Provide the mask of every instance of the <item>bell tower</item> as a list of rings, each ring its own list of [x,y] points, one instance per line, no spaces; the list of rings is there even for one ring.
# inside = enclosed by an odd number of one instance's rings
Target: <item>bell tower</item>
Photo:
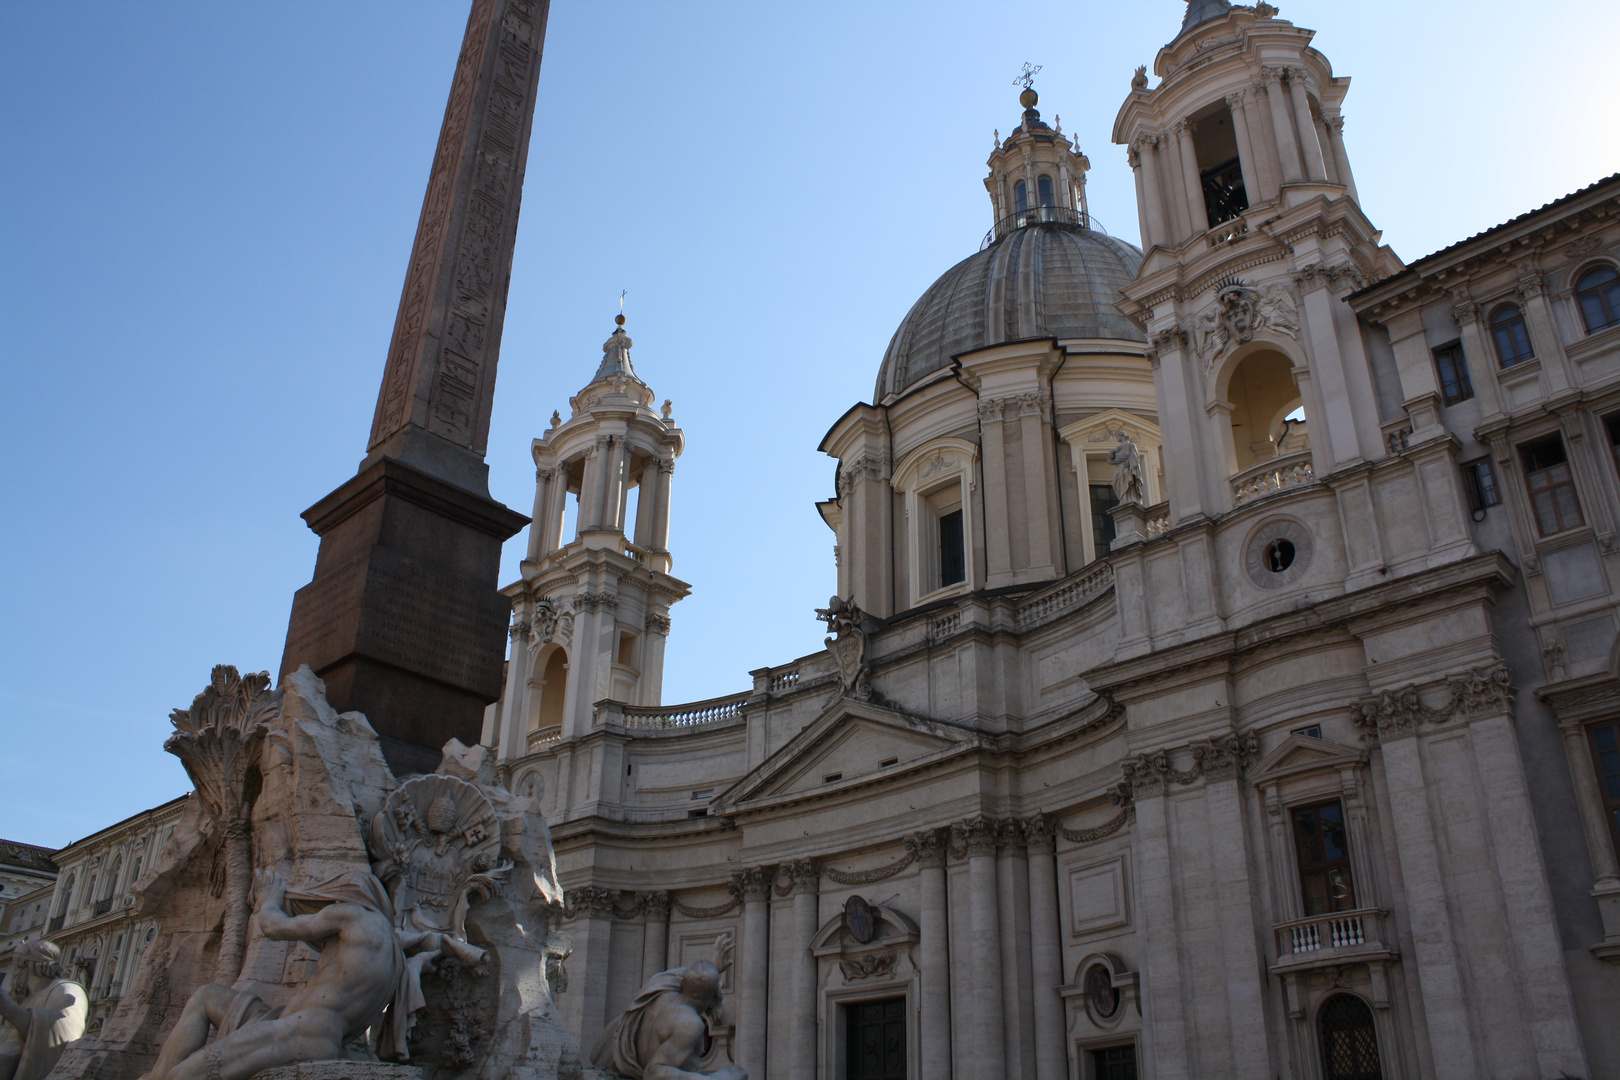
[[[1342,107],[1349,85],[1311,45],[1314,32],[1285,21],[1269,3],[1237,8],[1224,0],[1190,0],[1181,30],[1155,59],[1156,87],[1140,67],[1114,127],[1113,140],[1126,147],[1136,180],[1145,263],[1120,307],[1149,332],[1161,426],[1171,525],[1223,515],[1278,484],[1326,478],[1390,454],[1356,317],[1342,298],[1401,267],[1360,207],[1342,134]]]
[[[671,479],[685,440],[666,400],[661,412],[653,410],[654,393],[635,373],[622,313],[593,378],[571,399],[569,420],[554,412],[549,430],[531,443],[537,483],[522,579],[504,589],[512,604],[511,651],[500,713],[499,744],[502,758],[518,757],[550,739],[583,735],[594,728],[597,702],[659,705],[670,606],[689,594],[690,586],[670,575],[672,560],[668,547]]]

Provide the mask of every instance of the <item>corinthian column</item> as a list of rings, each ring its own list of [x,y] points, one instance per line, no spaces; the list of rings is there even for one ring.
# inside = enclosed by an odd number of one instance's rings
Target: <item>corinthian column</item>
[[[1198,168],[1194,143],[1189,122],[1183,121],[1174,126],[1181,154],[1183,180],[1187,202],[1190,235],[1201,233],[1207,228],[1208,213],[1203,194],[1200,172]]]
[[[790,1080],[815,1080],[817,1073],[817,979],[816,960],[809,947],[819,927],[819,863],[813,859],[800,859],[788,865],[793,897],[794,927],[792,983],[789,998],[792,1009],[790,1028]]]
[[[952,826],[953,842],[966,848],[969,867],[970,930],[968,935],[976,1027],[969,1042],[971,1057],[963,1074],[978,1080],[1002,1080],[1006,1077],[1004,1009],[1002,995],[1000,926],[998,913],[996,864],[997,830],[995,820],[982,816]]]
[[[752,1077],[764,1077],[766,1069],[766,1055],[769,984],[769,899],[775,875],[775,867],[755,867],[734,875],[744,900],[743,937],[741,944],[741,978],[736,1027],[737,1062]]]
[[[1140,174],[1146,200],[1145,221],[1148,235],[1144,236],[1144,244],[1168,246],[1171,242],[1165,218],[1166,210],[1162,192],[1156,148],[1159,140],[1154,136],[1141,134],[1133,145],[1141,164]]]
[[[1037,1080],[1065,1080],[1068,1074],[1062,1002],[1057,989],[1063,982],[1062,960],[1055,866],[1055,830],[1051,820],[1038,814],[1027,822],[1025,832],[1028,855],[1029,896],[1029,917],[1032,964],[1031,968]]]
[[[912,840],[920,865],[920,934],[918,956],[919,964],[921,1080],[951,1080],[949,962],[945,868],[947,849],[944,838],[935,830],[917,833]]]
[[[642,983],[668,967],[668,939],[670,899],[668,891],[658,890],[638,893],[638,905],[641,909],[645,927],[642,966]]]
[[[1284,183],[1299,182],[1303,177],[1298,144],[1295,138],[1289,109],[1281,83],[1283,70],[1275,68],[1264,68],[1262,72],[1273,124]]]
[[[1305,70],[1299,68],[1289,69],[1289,89],[1297,128],[1304,155],[1304,163],[1308,177],[1313,181],[1325,182],[1327,177],[1325,162],[1313,117],[1311,113],[1307,95]]]
[[[1247,198],[1253,204],[1265,200],[1260,188],[1258,168],[1245,110],[1246,91],[1239,91],[1226,98],[1232,122],[1239,153],[1240,168]]]
[[[1021,1078],[1032,1077],[1035,1071],[1034,1024],[1030,971],[1031,957],[1030,929],[1026,919],[1019,916],[1029,910],[1027,853],[1022,821],[1015,818],[1001,820],[998,827],[997,875],[998,910],[1000,914],[1003,1006],[1006,1021],[1005,1048],[1007,1076]]]

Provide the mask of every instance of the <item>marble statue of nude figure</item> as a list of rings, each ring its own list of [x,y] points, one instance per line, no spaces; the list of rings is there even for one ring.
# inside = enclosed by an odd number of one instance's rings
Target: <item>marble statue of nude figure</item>
[[[307,942],[320,951],[315,974],[279,1008],[272,1008],[251,994],[213,983],[195,990],[146,1080],[242,1080],[264,1069],[300,1062],[344,1058],[346,1043],[362,1036],[398,994],[404,963],[386,890],[370,872],[351,871],[305,890],[292,890],[278,873],[255,872],[255,920],[259,933],[272,940]],[[207,1043],[210,1027],[219,1033],[213,1043]]]
[[[700,1061],[709,1044],[709,1024],[717,1020],[723,1003],[720,985],[722,974],[730,964],[731,936],[725,933],[715,943],[714,961],[702,960],[652,976],[626,1010],[603,1033],[591,1054],[597,1068],[613,1069],[632,1080],[747,1080],[747,1071],[733,1064],[706,1073],[699,1071]]]

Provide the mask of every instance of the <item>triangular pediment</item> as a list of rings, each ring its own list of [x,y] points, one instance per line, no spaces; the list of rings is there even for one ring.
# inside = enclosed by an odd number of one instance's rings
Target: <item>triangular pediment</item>
[[[1247,770],[1247,778],[1258,787],[1274,784],[1286,779],[1307,774],[1363,766],[1368,758],[1365,751],[1325,739],[1297,734],[1292,736]]]
[[[811,794],[830,794],[881,775],[894,773],[977,744],[977,733],[959,725],[925,719],[866,702],[845,698],[838,700],[776,752],[717,798],[712,812],[727,813],[749,804],[801,797]]]

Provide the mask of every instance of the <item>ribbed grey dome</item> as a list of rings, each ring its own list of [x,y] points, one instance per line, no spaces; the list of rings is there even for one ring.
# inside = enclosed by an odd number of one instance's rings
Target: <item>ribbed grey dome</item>
[[[888,347],[877,379],[874,402],[902,392],[927,375],[948,366],[956,355],[1006,342],[1041,337],[1111,339],[1145,343],[1145,335],[1114,306],[1121,288],[1135,279],[1143,256],[1133,245],[1094,231],[1050,223],[1021,228],[951,268],[924,293],[902,322]]]

